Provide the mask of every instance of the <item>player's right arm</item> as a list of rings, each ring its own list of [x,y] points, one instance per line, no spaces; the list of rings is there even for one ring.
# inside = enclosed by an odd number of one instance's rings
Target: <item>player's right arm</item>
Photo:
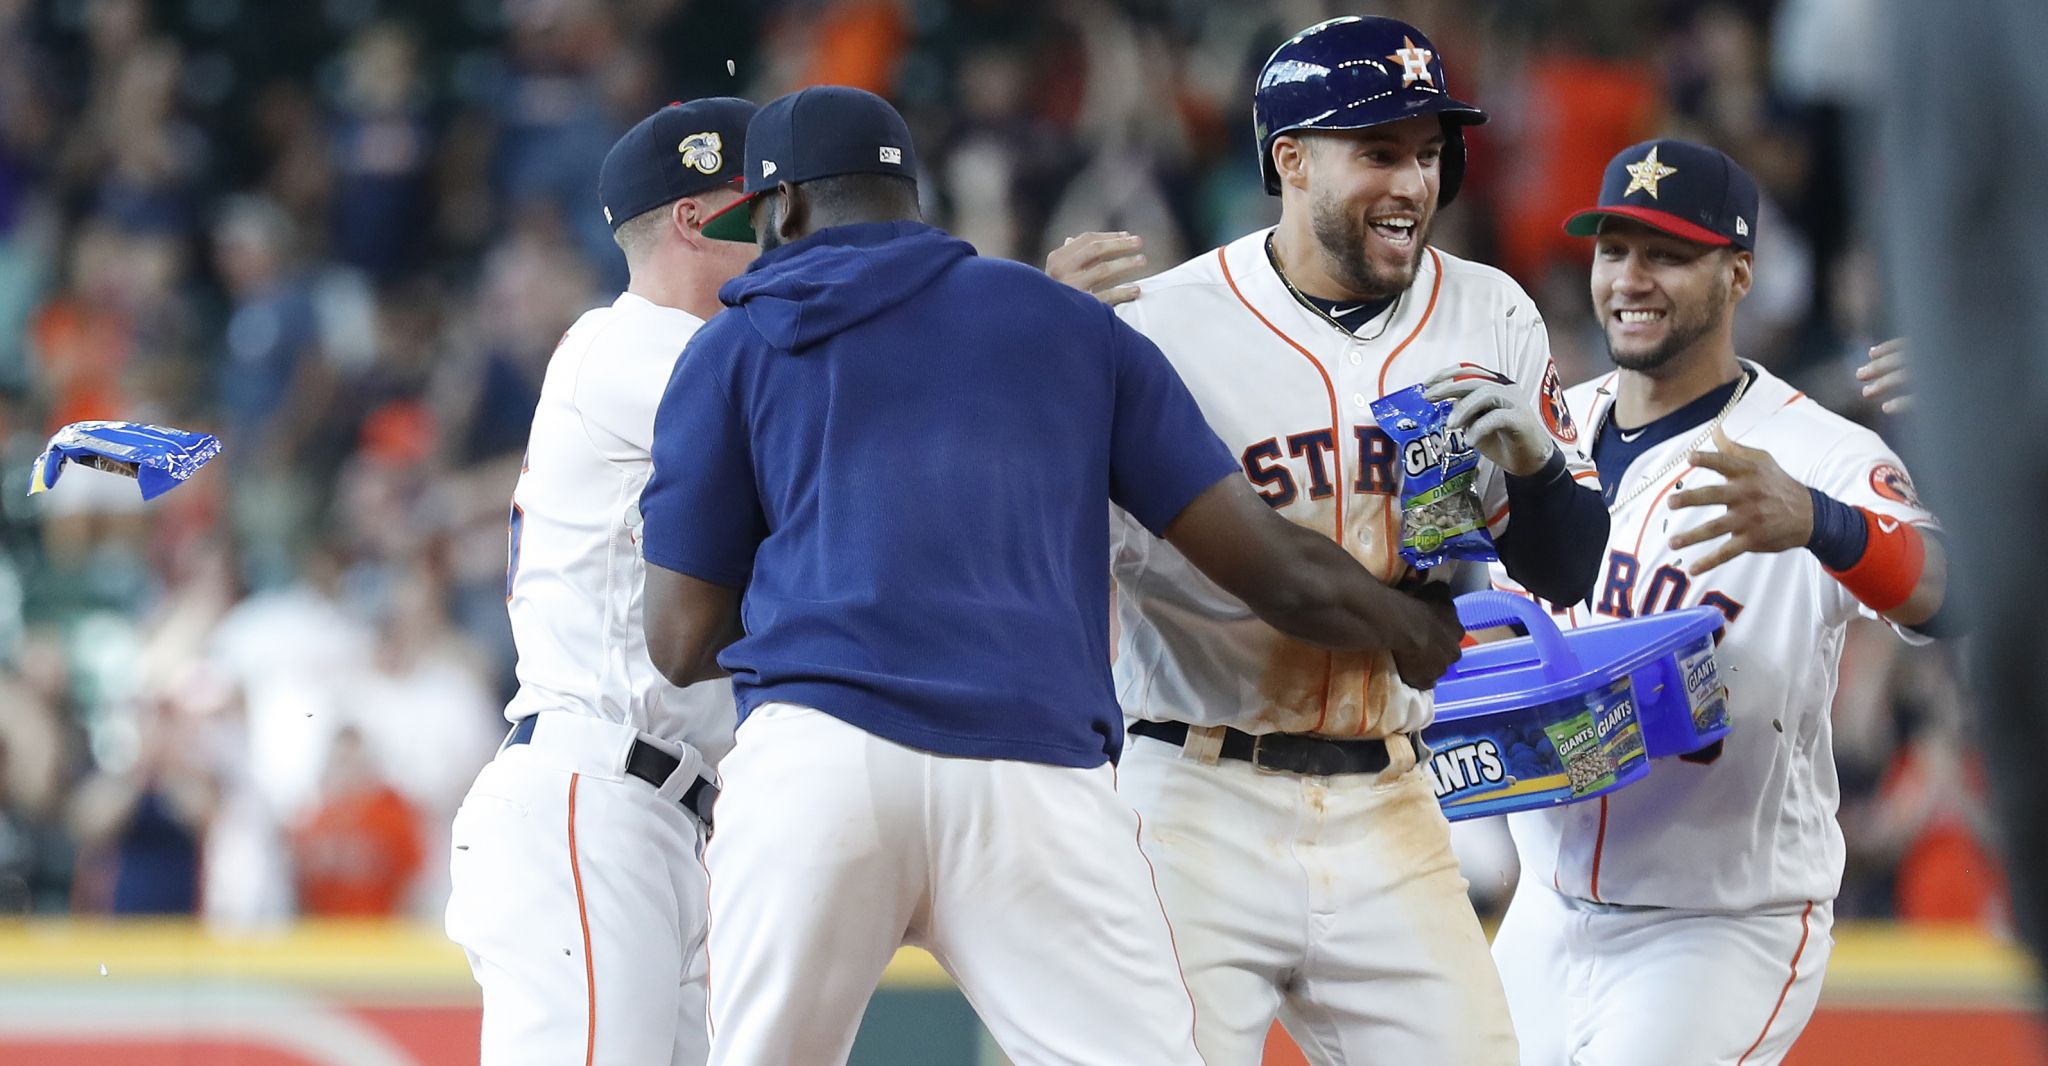
[[[744,634],[739,607],[741,591],[650,563],[644,575],[644,629],[652,662],[669,682],[680,687],[725,676],[717,661],[718,654]]]
[[[1212,581],[1244,602],[1264,622],[1292,638],[1336,650],[1364,653],[1390,652],[1402,679],[1414,688],[1428,689],[1459,657],[1462,632],[1446,583],[1425,583],[1412,595],[1384,585],[1331,539],[1278,516],[1234,470],[1195,498],[1164,531],[1165,539]]]
[[[1446,593],[1436,591],[1412,596],[1385,586],[1337,543],[1275,514],[1244,480],[1237,462],[1207,424],[1195,400],[1159,349],[1135,330],[1105,313],[1110,322],[1116,362],[1115,419],[1112,431],[1111,486],[1112,500],[1154,535],[1163,536],[1201,572],[1244,603],[1267,624],[1296,639],[1334,649],[1362,653],[1390,652],[1405,682],[1426,689],[1456,660],[1462,632]]]
[[[1936,535],[1934,518],[1921,507],[1897,458],[1868,431],[1857,431],[1826,453],[1810,487],[1785,472],[1770,452],[1733,443],[1717,425],[1713,433],[1714,450],[1693,453],[1694,465],[1720,474],[1724,481],[1675,493],[1669,500],[1674,511],[1714,505],[1725,508],[1720,516],[1670,537],[1674,550],[1726,538],[1687,569],[1695,577],[1747,552],[1769,553],[1804,548],[1813,553],[1842,590],[1876,616],[1931,636],[1951,624],[1933,625],[1946,598],[1946,550]]]
[[[644,627],[650,659],[666,679],[679,686],[723,676],[716,659],[721,651],[744,634],[739,602],[751,576],[754,554],[768,530],[754,477],[749,429],[728,388],[724,366],[732,354],[730,339],[721,344],[718,330],[708,328],[699,332],[677,363],[656,411],[651,443],[653,471],[642,494],[644,575]]]

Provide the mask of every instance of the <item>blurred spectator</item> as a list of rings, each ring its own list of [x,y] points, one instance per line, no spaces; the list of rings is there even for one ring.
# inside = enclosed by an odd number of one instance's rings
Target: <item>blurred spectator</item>
[[[475,349],[454,369],[466,379],[457,393],[466,406],[455,412],[450,441],[456,460],[466,464],[518,455],[524,448],[548,358],[569,324],[596,300],[595,280],[568,243],[560,218],[531,206],[517,218],[510,236],[486,254],[471,325]],[[583,213],[601,218],[594,204],[582,208]]]
[[[61,790],[72,768],[72,734],[55,704],[0,665],[0,916],[63,910],[66,905],[71,883],[72,847],[59,818]]]
[[[394,24],[378,24],[353,41],[346,59],[344,84],[334,120],[332,153],[336,177],[332,222],[336,255],[384,283],[415,269],[428,230],[432,135],[419,82],[417,44],[411,35]]]
[[[14,757],[5,737],[0,737],[0,920],[63,909],[63,896],[70,887],[70,878],[60,861],[68,856],[57,829],[22,806],[14,787]]]
[[[529,216],[538,207],[549,210],[584,256],[603,271],[608,289],[624,288],[624,263],[595,200],[596,179],[603,158],[613,142],[640,114],[623,119],[606,112],[600,80],[607,62],[620,53],[609,7],[594,0],[513,0],[504,6],[509,25],[503,84],[493,95],[498,107],[497,182],[512,213]],[[642,114],[667,101],[643,103]]]
[[[1898,864],[1895,913],[1900,919],[1913,922],[1972,924],[1995,930],[2010,925],[2004,876],[1989,844],[1994,836],[1988,805],[1988,790],[1981,759],[1974,748],[1963,744],[1951,728],[1909,726],[1908,740],[1880,789],[1888,820],[1880,829],[1904,841]]]
[[[189,723],[163,704],[150,704],[143,709],[132,763],[121,770],[97,770],[81,784],[71,803],[71,825],[81,847],[78,910],[119,915],[188,915],[197,913],[201,840],[218,794],[204,761],[207,753],[194,743]]]
[[[225,361],[219,383],[223,432],[239,446],[228,451],[226,457],[249,470],[264,466],[289,468],[299,457],[303,441],[330,394],[332,382],[319,352],[320,329],[312,299],[294,252],[295,226],[282,210],[268,201],[248,196],[228,202],[212,232],[216,264],[233,304],[225,333]]]
[[[424,567],[404,573],[392,589],[377,635],[374,655],[360,672],[342,682],[350,717],[382,776],[422,816],[427,850],[437,856],[446,855],[453,817],[477,769],[490,758],[505,733],[498,700],[484,678],[478,651],[449,627],[445,613],[446,590],[440,579]],[[419,917],[435,918],[447,893],[447,863],[439,861],[428,868],[427,892],[414,902]]]
[[[343,729],[335,738],[322,779],[320,800],[291,836],[300,913],[320,917],[391,917],[399,914],[401,906],[426,857],[417,813],[383,777],[360,735],[354,728]]]
[[[299,559],[299,577],[289,586],[262,591],[242,600],[227,612],[209,639],[209,657],[239,694],[245,710],[249,764],[258,790],[278,817],[293,817],[309,803],[331,740],[340,727],[347,705],[340,691],[340,680],[357,672],[370,655],[371,634],[341,599],[345,561],[331,542],[315,541]]]
[[[1514,179],[1498,191],[1500,267],[1521,279],[1540,279],[1557,267],[1580,277],[1591,254],[1585,242],[1564,235],[1561,219],[1597,198],[1605,162],[1621,149],[1659,133],[1662,107],[1649,57],[1639,54],[1587,54],[1590,37],[1576,33],[1577,24],[1562,21],[1549,29],[1530,52],[1517,86],[1477,104],[1499,116],[1498,127],[1491,124],[1474,133],[1503,155],[1501,169]],[[1638,29],[1644,24],[1639,11],[1615,12],[1621,21]]]

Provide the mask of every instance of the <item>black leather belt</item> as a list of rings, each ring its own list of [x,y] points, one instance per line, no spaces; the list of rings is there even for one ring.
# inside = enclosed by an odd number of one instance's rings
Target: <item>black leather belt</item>
[[[661,788],[682,764],[680,759],[637,737],[630,750],[625,769],[626,774]],[[710,779],[700,776],[681,795],[679,803],[698,818],[708,830],[712,823],[711,815],[718,793],[717,787]],[[517,722],[502,747],[530,743],[534,734],[538,715],[531,715]]]
[[[1249,762],[1261,770],[1318,776],[1359,773],[1377,773],[1389,767],[1390,758],[1386,739],[1344,740],[1304,734],[1252,734],[1224,726],[1218,755],[1223,758]],[[1190,727],[1184,723],[1139,720],[1128,727],[1131,734],[1185,747]]]

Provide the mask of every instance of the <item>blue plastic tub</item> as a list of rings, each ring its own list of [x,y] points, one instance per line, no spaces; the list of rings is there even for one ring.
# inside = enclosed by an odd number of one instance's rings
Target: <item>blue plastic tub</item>
[[[1650,757],[1695,752],[1727,733],[1726,702],[1713,656],[1713,637],[1723,618],[1714,608],[1691,608],[1561,632],[1547,612],[1528,599],[1501,592],[1478,592],[1457,599],[1460,620],[1469,631],[1520,623],[1530,636],[1472,647],[1436,687],[1436,720],[1422,735],[1433,754],[1427,766],[1446,815],[1455,820],[1554,806],[1607,794],[1648,774]]]

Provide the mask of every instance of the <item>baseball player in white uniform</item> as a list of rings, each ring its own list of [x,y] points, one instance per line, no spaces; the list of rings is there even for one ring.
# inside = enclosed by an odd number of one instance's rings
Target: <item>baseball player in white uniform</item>
[[[1102,296],[1167,353],[1255,488],[1278,513],[1334,539],[1389,585],[1417,579],[1400,555],[1399,456],[1368,407],[1372,399],[1424,381],[1480,452],[1482,509],[1509,572],[1565,601],[1589,588],[1607,526],[1591,467],[1578,453],[1542,322],[1528,296],[1502,272],[1427,247],[1431,220],[1455,194],[1464,159],[1462,127],[1485,116],[1446,94],[1442,61],[1419,30],[1386,18],[1342,18],[1311,27],[1276,50],[1262,72],[1253,107],[1269,190],[1282,195],[1282,221],[1129,288],[1116,285],[1136,243],[1118,235],[1085,234],[1048,259],[1049,272]],[[1114,562],[1121,628],[1114,674],[1134,738],[1118,786],[1140,814],[1186,977],[1197,1001],[1198,1043],[1212,1066],[1256,1064],[1276,1015],[1315,1063],[1512,1063],[1517,1055],[1502,990],[1450,845],[1449,829],[1410,738],[1433,720],[1432,694],[1403,683],[1383,657],[1334,654],[1282,636],[1201,575],[1176,551],[1117,518]]]
[[[1190,1066],[1197,1063],[1195,1020],[1134,814],[1113,789],[1124,724],[1109,668],[1109,499],[1278,628],[1336,650],[1389,655],[1401,675],[1427,686],[1454,661],[1463,632],[1443,588],[1396,592],[1325,537],[1282,519],[1260,501],[1160,350],[1098,303],[1024,266],[976,257],[968,244],[917,221],[916,157],[902,116],[863,90],[821,85],[765,104],[749,128],[747,179],[764,254],[720,294],[729,307],[693,339],[656,417],[654,473],[645,490],[648,634],[653,661],[678,682],[729,672],[744,718],[722,772],[719,831],[710,846],[713,1064],[827,1066],[845,1061],[867,996],[901,943],[922,944],[948,968],[1016,1066]]]
[[[1781,1062],[1813,1012],[1831,947],[1832,906],[1845,861],[1828,719],[1847,622],[1859,616],[1882,618],[1916,641],[1939,629],[1946,556],[1898,458],[1875,434],[1831,413],[1733,350],[1732,313],[1749,286],[1759,196],[1751,177],[1719,151],[1666,139],[1627,148],[1610,163],[1597,207],[1574,216],[1568,231],[1595,237],[1592,299],[1618,370],[1566,393],[1571,415],[1588,433],[1612,511],[1612,529],[1591,604],[1552,607],[1572,627],[1692,606],[1716,606],[1728,619],[1717,653],[1734,727],[1724,740],[1694,754],[1657,760],[1647,779],[1593,802],[1509,816],[1523,875],[1494,946],[1527,1066],[1764,1064]],[[1494,573],[1498,587],[1524,591],[1510,573]]]
[[[706,1059],[705,874],[699,857],[715,792],[711,768],[732,744],[735,705],[723,680],[677,689],[655,672],[642,633],[639,495],[652,470],[649,452],[656,405],[686,342],[717,308],[716,289],[753,259],[753,245],[706,235],[704,222],[737,199],[744,131],[755,107],[742,99],[709,98],[663,108],[623,135],[602,165],[599,196],[629,263],[630,288],[610,306],[586,312],[566,333],[548,366],[511,512],[506,600],[517,645],[519,690],[504,713],[515,726],[495,759],[483,768],[455,819],[446,933],[465,949],[483,995],[483,1064],[702,1064]]]

